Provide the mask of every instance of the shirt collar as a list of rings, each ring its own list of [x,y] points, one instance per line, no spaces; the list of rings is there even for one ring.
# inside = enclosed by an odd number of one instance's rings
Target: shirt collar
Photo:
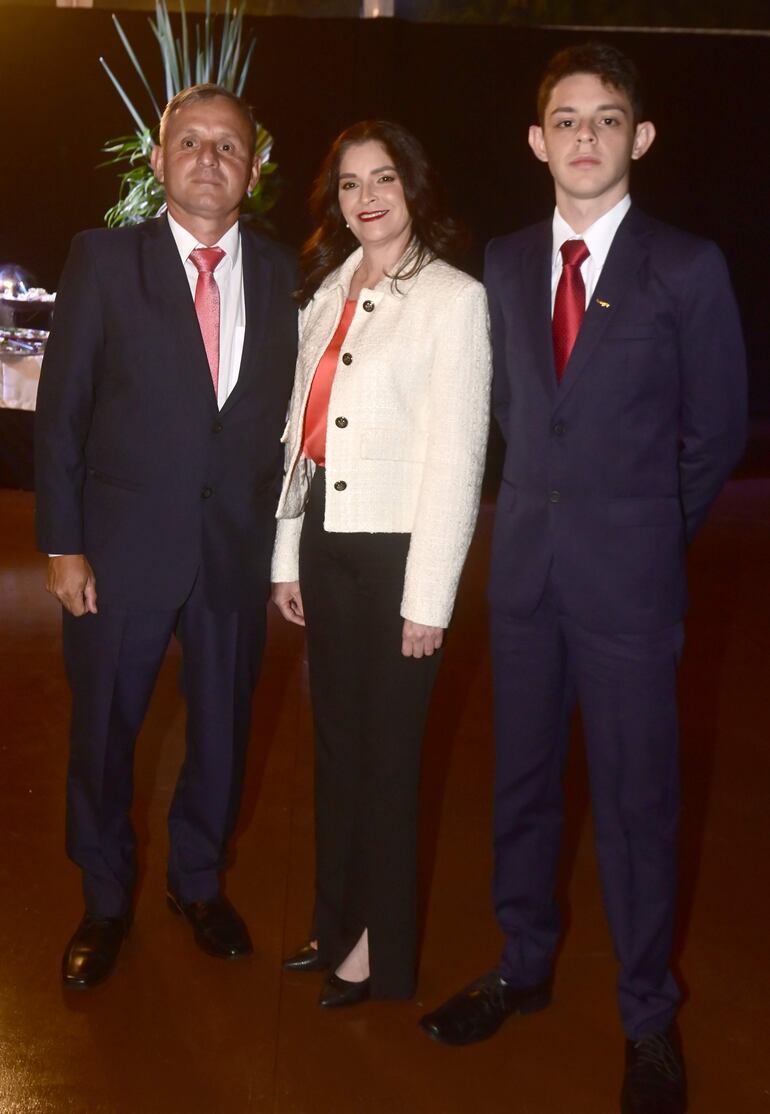
[[[616,205],[594,222],[582,235],[574,231],[555,207],[553,221],[553,249],[552,264],[556,265],[562,244],[569,239],[583,239],[588,247],[591,257],[600,269],[603,265],[618,227],[631,206],[630,194],[626,194]]]
[[[216,269],[227,266],[233,266],[237,264],[240,254],[240,231],[237,219],[213,246],[219,247],[225,252],[225,256]],[[198,247],[207,246],[202,244],[185,228],[167,212],[167,220],[177,248],[183,263],[187,261],[191,251]]]

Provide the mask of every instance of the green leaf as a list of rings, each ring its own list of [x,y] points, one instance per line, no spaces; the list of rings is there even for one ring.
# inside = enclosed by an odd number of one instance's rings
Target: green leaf
[[[107,73],[121,98],[137,124],[139,128],[144,129],[146,126],[135,108],[103,57],[99,57],[99,61]]]
[[[131,45],[116,15],[112,14],[112,19],[122,43],[151,100],[152,106],[157,115],[161,116],[161,111],[153,94],[143,70]]]

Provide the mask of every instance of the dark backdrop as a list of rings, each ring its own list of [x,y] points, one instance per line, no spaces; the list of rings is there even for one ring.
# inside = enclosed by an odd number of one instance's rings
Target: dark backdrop
[[[412,24],[394,20],[317,20],[265,18],[246,20],[259,40],[246,92],[260,119],[275,136],[274,156],[286,185],[273,219],[280,237],[297,244],[307,232],[305,198],[322,154],[337,130],[367,115],[387,115],[406,123],[423,139],[441,169],[456,210],[472,228],[476,241],[467,265],[477,273],[485,240],[550,214],[553,199],[547,169],[533,159],[525,143],[538,77],[548,56],[566,42],[583,40],[585,34],[485,26]],[[753,411],[770,413],[770,381],[765,354],[770,346],[768,322],[766,163],[770,139],[764,85],[770,54],[768,38],[629,33],[605,35],[636,58],[648,81],[648,114],[659,130],[650,155],[634,166],[633,199],[655,215],[718,241],[729,258],[749,340]],[[3,152],[0,180],[0,259],[25,265],[48,289],[55,289],[70,237],[81,228],[98,225],[117,192],[114,168],[96,169],[104,139],[130,132],[131,120],[97,61],[103,54],[144,110],[147,103],[106,11],[1,7],[0,12],[0,117]],[[158,51],[144,12],[122,12],[120,18],[156,90],[161,88]]]

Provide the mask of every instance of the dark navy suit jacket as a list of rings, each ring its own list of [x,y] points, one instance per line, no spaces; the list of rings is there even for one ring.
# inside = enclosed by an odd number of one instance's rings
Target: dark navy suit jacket
[[[630,632],[655,630],[678,622],[686,609],[685,548],[741,454],[745,440],[746,374],[740,323],[724,260],[716,245],[655,221],[632,206],[617,231],[560,386],[555,379],[551,333],[552,222],[548,221],[489,243],[484,278],[489,296],[495,368],[493,407],[507,445],[496,519],[489,595],[492,605],[523,617],[533,613],[551,570],[562,604],[577,623],[595,631]]]
[[[85,554],[95,571],[99,604],[142,609],[174,609],[182,604],[200,573],[209,604],[221,611],[260,604],[266,599],[282,458],[280,441],[296,358],[296,314],[291,295],[298,281],[292,253],[241,224],[246,325],[242,361],[236,387],[219,413],[188,280],[165,216],[128,229],[89,231],[76,236],[61,280],[52,329],[43,364],[36,421],[37,539],[43,552]]]

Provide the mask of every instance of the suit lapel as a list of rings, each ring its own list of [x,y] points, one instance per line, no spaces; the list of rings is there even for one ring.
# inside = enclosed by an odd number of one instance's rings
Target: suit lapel
[[[259,365],[256,354],[263,340],[267,328],[272,281],[272,267],[260,249],[258,240],[250,231],[247,226],[241,223],[241,246],[245,315],[245,333],[239,373],[236,385],[222,408],[223,412],[230,409],[249,387],[257,376]]]
[[[529,325],[535,364],[542,376],[549,396],[555,396],[556,388],[551,321],[551,311],[552,233],[551,222],[543,222],[534,229],[535,234],[532,245],[522,261],[522,273],[520,281],[523,291],[524,312]],[[519,354],[514,352],[511,366],[515,366]]]
[[[185,268],[165,216],[144,225],[146,231],[142,280],[145,285],[149,302],[159,307],[168,343],[169,358],[179,362],[181,357],[189,367],[191,377],[209,399],[213,410],[217,407],[210,370]]]
[[[597,346],[613,321],[624,299],[636,282],[636,275],[646,255],[643,239],[639,234],[641,226],[639,215],[631,208],[618,228],[589,304],[558,391],[559,403],[570,393],[585,371]]]

